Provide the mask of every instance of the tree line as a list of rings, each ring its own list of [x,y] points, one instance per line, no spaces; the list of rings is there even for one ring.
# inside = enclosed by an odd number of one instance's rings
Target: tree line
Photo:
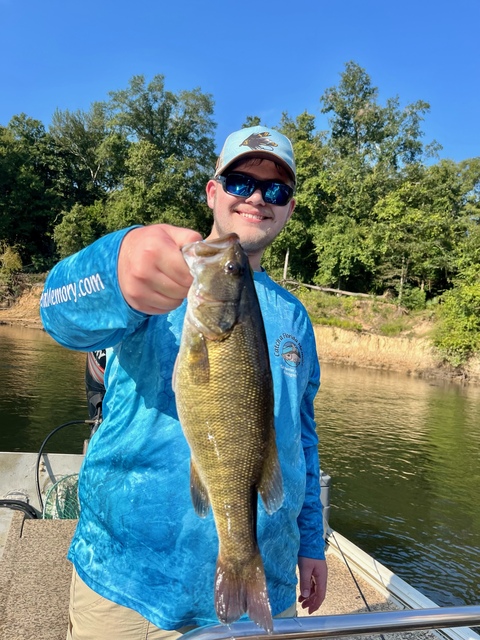
[[[337,86],[327,88],[320,97],[321,112],[328,116],[329,130],[317,130],[315,115],[305,112],[293,117],[284,112],[279,123],[265,123],[255,116],[246,116],[244,126],[259,124],[279,129],[293,141],[298,168],[297,205],[295,215],[265,255],[265,265],[273,277],[281,279],[288,251],[288,277],[320,286],[381,295],[387,292],[402,306],[417,310],[440,299],[443,331],[438,333],[437,342],[454,361],[480,349],[480,156],[459,162],[439,158],[440,145],[435,140],[425,144],[422,124],[431,106],[422,100],[403,106],[397,96],[380,103],[378,91],[366,71],[354,62],[348,62]],[[203,189],[216,164],[214,98],[198,89],[173,93],[166,89],[164,76],[158,74],[148,84],[143,76],[134,76],[125,90],[111,92],[107,101],[93,103],[88,111],[56,111],[48,128],[24,114],[14,116],[6,126],[0,126],[0,267],[36,272],[48,270],[56,260],[80,249],[106,233],[133,224],[161,222],[187,226],[208,234],[212,220]]]

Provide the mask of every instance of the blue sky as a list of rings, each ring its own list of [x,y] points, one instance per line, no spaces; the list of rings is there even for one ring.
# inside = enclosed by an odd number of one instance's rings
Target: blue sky
[[[315,116],[318,130],[329,127],[325,116],[320,113],[320,97],[326,88],[337,85],[346,62],[353,60],[365,69],[378,89],[381,104],[389,97],[399,96],[401,107],[420,99],[430,102],[431,110],[423,124],[426,143],[434,139],[444,147],[439,156],[457,161],[480,155],[480,47],[478,31],[480,23],[480,0],[289,0],[127,0],[0,0],[0,124],[6,125],[12,116],[23,112],[42,121],[47,128],[55,109],[88,110],[92,102],[108,99],[108,92],[126,88],[132,75],[143,74],[148,82],[156,74],[164,74],[167,89],[174,92],[198,88],[214,97],[218,146],[229,132],[241,126],[247,115],[258,115],[267,126],[277,125],[284,110],[293,118],[306,110]]]

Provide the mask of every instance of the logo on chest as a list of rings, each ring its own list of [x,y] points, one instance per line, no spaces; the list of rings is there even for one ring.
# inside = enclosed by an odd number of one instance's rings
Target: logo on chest
[[[274,347],[274,356],[280,358],[280,365],[286,374],[292,376],[296,376],[296,371],[302,364],[304,359],[302,346],[295,336],[288,333],[283,333],[276,339]]]

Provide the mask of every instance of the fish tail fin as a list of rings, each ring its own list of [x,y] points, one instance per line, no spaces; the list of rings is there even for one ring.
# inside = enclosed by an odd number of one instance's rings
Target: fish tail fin
[[[246,612],[250,619],[265,629],[269,633],[273,633],[273,624],[263,565],[259,551],[245,564],[235,566],[230,563],[222,563],[220,557],[217,563],[215,583],[215,606],[218,618],[225,625],[236,621]]]

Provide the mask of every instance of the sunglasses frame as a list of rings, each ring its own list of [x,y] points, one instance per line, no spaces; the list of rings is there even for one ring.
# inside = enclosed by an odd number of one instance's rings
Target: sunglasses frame
[[[227,194],[235,197],[248,198],[258,189],[260,189],[262,194],[263,199],[266,203],[278,206],[285,206],[292,200],[294,193],[294,189],[285,183],[277,180],[260,180],[241,172],[236,172],[234,171],[225,175],[216,176],[215,180],[221,183],[224,191]],[[227,184],[226,184],[228,177],[238,175],[253,183],[253,189],[249,194],[245,196],[233,193],[227,190]],[[286,202],[279,204],[266,199],[266,195],[267,189],[273,185],[280,185],[289,191]]]

